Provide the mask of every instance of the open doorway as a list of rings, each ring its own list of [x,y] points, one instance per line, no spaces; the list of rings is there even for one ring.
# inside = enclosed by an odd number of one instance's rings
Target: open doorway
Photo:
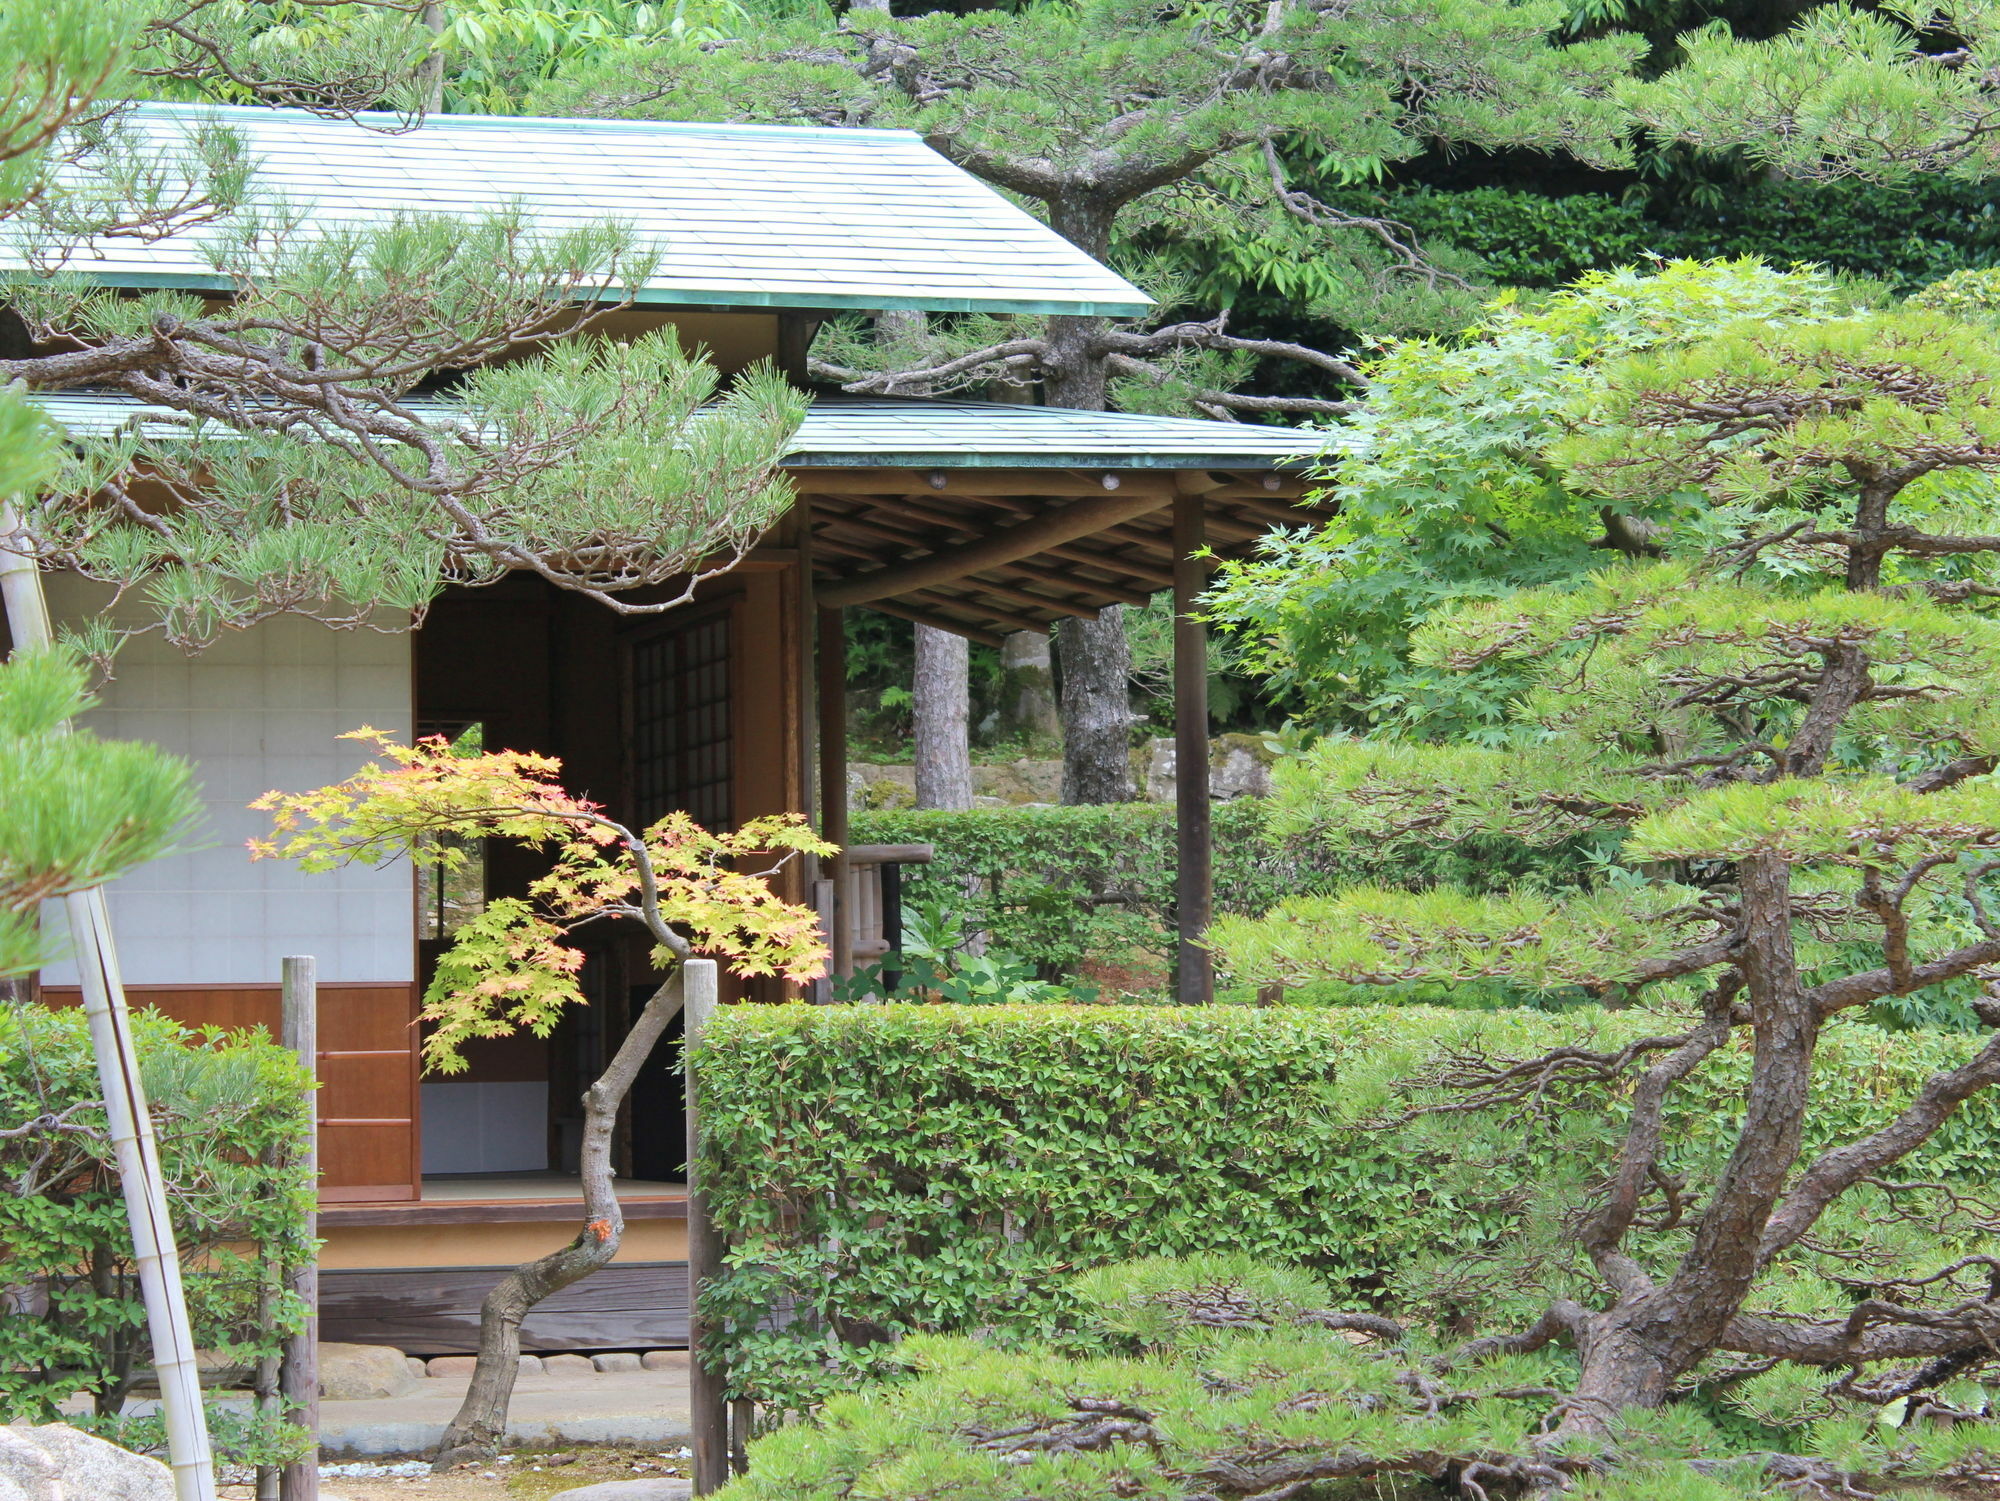
[[[624,617],[528,578],[512,578],[490,588],[449,590],[434,606],[416,641],[416,720],[423,733],[444,734],[472,748],[532,751],[559,757],[566,786],[638,828],[677,808],[718,829],[754,813],[795,806],[796,758],[771,751],[795,733],[794,683],[781,672],[775,633],[788,626],[776,578],[730,577],[714,581],[694,603],[656,616]],[[658,980],[643,933],[606,924],[573,935],[587,955],[580,981],[589,1005],[571,1011],[546,1039],[523,1035],[470,1043],[463,1073],[424,1079],[420,1136],[424,1198],[552,1196],[574,1183],[582,1126],[580,1094],[599,1073]],[[677,1025],[648,1062],[621,1122],[615,1160],[622,1179],[633,1188],[684,1181],[685,1127]],[[459,879],[419,883],[420,980],[427,985],[455,930],[495,897],[523,893],[542,868],[538,854],[494,840],[472,854]]]

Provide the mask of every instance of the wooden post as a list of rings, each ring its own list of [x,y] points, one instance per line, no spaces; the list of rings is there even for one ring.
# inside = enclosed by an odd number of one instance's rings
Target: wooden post
[[[279,1501],[319,1501],[318,1269],[316,1247],[311,1258],[289,1270],[288,1286],[307,1306],[305,1326],[287,1339],[280,1368],[279,1391],[291,1408],[291,1419],[306,1427],[312,1441],[306,1457],[285,1467],[279,1478]],[[316,960],[310,956],[289,956],[283,959],[280,1028],[282,1045],[297,1053],[317,1084]],[[319,1099],[315,1091],[303,1154],[316,1186],[318,1174],[318,1137]],[[317,1241],[317,1214],[309,1211],[305,1233],[309,1242]]]
[[[1212,955],[1198,944],[1211,921],[1213,896],[1208,753],[1207,655],[1205,626],[1193,615],[1196,600],[1207,586],[1208,560],[1196,556],[1205,546],[1205,497],[1184,492],[1175,498],[1173,516],[1173,677],[1175,718],[1177,849],[1176,905],[1178,924],[1176,1000],[1185,1005],[1207,1004],[1213,1001],[1214,981]]]
[[[845,848],[849,842],[847,777],[846,646],[844,610],[824,607],[817,611],[819,756],[821,835],[841,850],[822,864],[823,875],[832,882],[834,897],[828,932],[834,974],[845,976],[852,971],[846,907],[850,899]]]
[[[711,1218],[700,1174],[700,1106],[693,1057],[718,1000],[718,968],[714,960],[692,959],[682,962],[681,974],[684,991],[684,1075],[687,1107],[688,1241],[689,1271],[689,1370],[694,1492],[698,1497],[719,1490],[730,1478],[729,1411],[724,1395],[726,1375],[705,1365],[707,1329],[698,1309],[702,1286],[721,1274],[725,1248]]]

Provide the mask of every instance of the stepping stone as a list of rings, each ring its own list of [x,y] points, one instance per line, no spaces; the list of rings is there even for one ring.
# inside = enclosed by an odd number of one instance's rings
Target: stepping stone
[[[640,1357],[636,1353],[624,1352],[596,1354],[590,1358],[593,1369],[599,1373],[617,1372],[634,1372],[642,1369]]]
[[[410,1393],[414,1385],[407,1358],[400,1349],[391,1346],[329,1342],[318,1345],[318,1371],[321,1395],[328,1400],[360,1400],[401,1397]]]
[[[562,1353],[542,1357],[543,1370],[549,1375],[591,1374],[594,1368],[590,1359],[581,1355]]]

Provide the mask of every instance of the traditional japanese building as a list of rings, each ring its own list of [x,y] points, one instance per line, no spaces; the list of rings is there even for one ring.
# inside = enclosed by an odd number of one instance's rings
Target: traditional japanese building
[[[1228,556],[1279,524],[1302,522],[1296,461],[1312,438],[1282,428],[968,401],[869,399],[819,392],[785,462],[800,500],[739,567],[704,584],[693,603],[659,616],[625,618],[528,576],[444,594],[419,630],[335,630],[301,618],[274,618],[190,657],[148,635],[128,644],[92,722],[104,734],[150,740],[195,762],[209,823],[193,847],[131,875],[109,897],[129,999],[193,1023],[274,1024],[282,956],[314,954],[320,979],[325,1337],[464,1350],[491,1274],[573,1236],[579,1096],[650,984],[643,942],[609,932],[594,939],[583,982],[592,1002],[550,1037],[476,1043],[468,1072],[443,1082],[419,1077],[415,1014],[424,979],[466,905],[529,880],[533,857],[494,847],[474,889],[440,890],[399,865],[312,876],[243,853],[263,824],[250,799],[338,780],[358,764],[341,732],[366,724],[405,735],[480,729],[484,744],[559,755],[568,784],[638,824],[680,807],[711,826],[796,809],[845,840],[840,694],[843,611],[874,608],[985,641],[1201,583],[1200,546]],[[281,110],[145,107],[140,126],[167,136],[219,115],[245,136],[263,184],[302,214],[297,234],[414,209],[474,213],[514,201],[548,226],[624,219],[665,251],[633,303],[600,322],[608,338],[669,327],[730,374],[767,360],[805,384],[805,351],[819,321],[846,310],[1141,316],[1146,296],[906,132],[442,117],[399,135]],[[635,1094],[621,1149],[627,1234],[618,1264],[539,1309],[524,1328],[530,1350],[671,1344],[684,1333],[682,1113],[672,1048],[663,1050]],[[108,241],[69,269],[109,287],[229,289],[202,249],[215,224],[154,241]],[[39,397],[72,435],[98,434],[145,412],[124,396],[78,390]],[[856,877],[838,863],[796,873],[792,897],[819,900],[845,950]],[[106,591],[79,578],[50,578],[51,605],[70,620],[102,610]],[[1181,680],[1183,739],[1206,739],[1199,668]],[[1204,827],[1202,778],[1181,778],[1185,828]],[[1189,846],[1186,908],[1198,917],[1206,848]],[[76,976],[58,965],[41,980],[59,1003]],[[736,987],[742,999],[778,999],[778,987]]]

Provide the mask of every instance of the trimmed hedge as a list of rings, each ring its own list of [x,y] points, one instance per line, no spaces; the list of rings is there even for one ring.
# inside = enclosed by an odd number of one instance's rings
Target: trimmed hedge
[[[1623,1102],[1580,1093],[1533,1117],[1435,1116],[1384,1127],[1409,1101],[1403,1082],[1456,1049],[1522,1055],[1592,1036],[1608,1047],[1661,1026],[1661,1018],[1633,1012],[1471,1012],[1430,1008],[793,1007],[724,1007],[695,1055],[704,1103],[704,1168],[717,1221],[738,1249],[703,1306],[722,1324],[733,1391],[780,1408],[802,1408],[881,1365],[890,1339],[910,1331],[988,1329],[1008,1338],[1049,1339],[1072,1315],[1064,1278],[1078,1269],[1139,1257],[1234,1251],[1310,1269],[1353,1298],[1383,1300],[1442,1325],[1485,1326],[1582,1284],[1561,1224],[1605,1172]],[[1879,1125],[1932,1070],[1965,1058],[1976,1041],[1959,1033],[1895,1033],[1844,1023],[1822,1043],[1814,1139],[1838,1139]],[[1665,1165],[1701,1174],[1728,1140],[1749,1058],[1744,1050],[1722,1056],[1673,1101]],[[1986,1181],[2000,1155],[2000,1099],[1989,1093],[1969,1102],[1905,1169],[1904,1177]],[[1670,1259],[1678,1243],[1665,1235],[1647,1253]]]
[[[1136,947],[1166,957],[1173,949],[1176,834],[1173,809],[1163,804],[1129,804],[970,810],[877,810],[853,815],[852,843],[931,843],[937,852],[934,864],[906,869],[908,901],[935,901],[963,913],[970,927],[987,932],[994,947],[1008,953],[1035,956],[1043,980],[1066,980],[1089,958],[1109,958]],[[1470,840],[1455,848],[1370,852],[1336,849],[1308,834],[1288,835],[1274,831],[1269,800],[1245,797],[1216,804],[1212,812],[1216,912],[1258,917],[1286,899],[1363,881],[1416,886],[1445,881],[1475,889],[1543,873],[1557,875],[1574,862],[1568,850],[1535,849],[1498,839]]]

